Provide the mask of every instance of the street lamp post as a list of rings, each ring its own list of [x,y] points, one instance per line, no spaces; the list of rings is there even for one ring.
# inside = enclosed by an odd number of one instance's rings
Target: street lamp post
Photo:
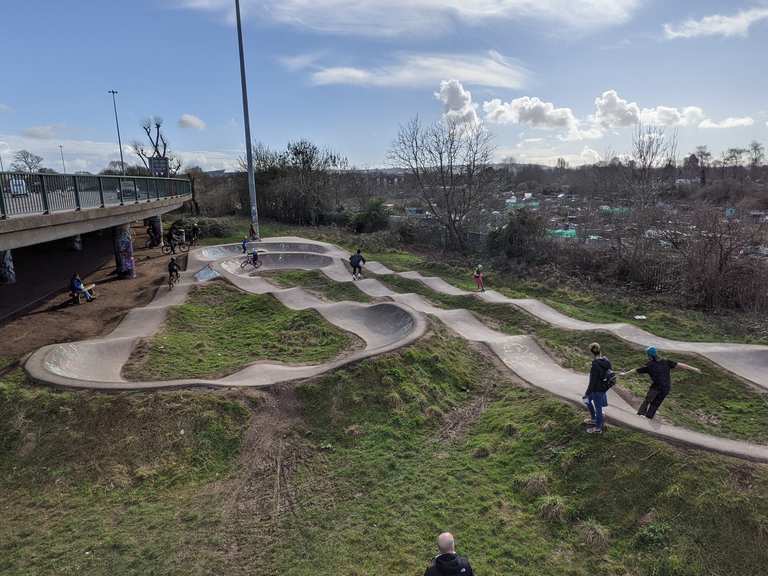
[[[116,123],[118,141],[120,153],[122,173],[125,177],[125,166],[123,156],[123,152],[120,133],[119,123],[117,110],[116,105],[116,96],[118,92],[114,90],[107,91],[112,95],[114,112]]]
[[[235,0],[238,40],[242,94],[245,134],[246,156],[248,176],[248,185],[251,208],[251,223],[256,239],[260,239],[260,233],[258,217],[257,199],[255,185],[255,177],[253,169],[252,143],[251,139],[246,77],[240,6],[239,0]]]
[[[63,169],[63,173],[66,174],[67,173],[66,166],[63,153],[63,145],[59,145],[61,157],[62,165]]]

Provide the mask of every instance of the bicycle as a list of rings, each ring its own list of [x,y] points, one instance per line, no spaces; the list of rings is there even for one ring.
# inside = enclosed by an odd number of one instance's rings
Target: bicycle
[[[249,254],[242,259],[240,266],[241,270],[247,270],[251,268],[255,270],[259,269],[262,265],[262,261],[258,259],[257,263],[254,263],[252,258]]]
[[[185,241],[179,241],[175,243],[175,249],[182,253],[187,253],[190,249],[190,245]],[[168,255],[172,253],[172,249],[170,244],[166,242],[162,248],[162,252],[164,255]]]
[[[169,273],[168,286],[170,291],[171,290],[172,290],[174,286],[178,283],[179,279],[179,274],[177,273]]]

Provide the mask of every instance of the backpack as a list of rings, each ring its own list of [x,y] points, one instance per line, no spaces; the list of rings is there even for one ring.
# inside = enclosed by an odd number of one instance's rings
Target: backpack
[[[606,370],[604,375],[601,381],[602,392],[606,392],[616,385],[617,381],[617,374],[610,368]]]

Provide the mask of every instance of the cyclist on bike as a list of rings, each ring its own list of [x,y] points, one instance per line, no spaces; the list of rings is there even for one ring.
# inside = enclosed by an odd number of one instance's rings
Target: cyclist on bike
[[[169,284],[170,286],[179,280],[179,276],[180,268],[177,262],[175,257],[172,256],[168,264]]]
[[[191,241],[192,245],[196,245],[197,244],[199,240],[200,230],[197,222],[195,221],[194,221],[192,226],[191,233]]]
[[[261,265],[259,258],[258,250],[255,247],[254,249],[251,256],[251,261],[254,267],[257,268]]]

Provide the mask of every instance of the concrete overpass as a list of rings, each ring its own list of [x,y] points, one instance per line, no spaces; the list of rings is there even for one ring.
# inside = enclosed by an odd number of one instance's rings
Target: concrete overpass
[[[111,228],[115,231],[115,252],[118,270],[124,273],[132,272],[132,262],[122,261],[132,257],[133,248],[127,231],[129,223],[139,220],[152,219],[156,228],[161,232],[159,215],[178,208],[192,196],[191,181],[187,179],[55,174],[0,173],[0,282],[14,282],[12,249],[72,237],[74,247],[78,246],[80,234]]]

